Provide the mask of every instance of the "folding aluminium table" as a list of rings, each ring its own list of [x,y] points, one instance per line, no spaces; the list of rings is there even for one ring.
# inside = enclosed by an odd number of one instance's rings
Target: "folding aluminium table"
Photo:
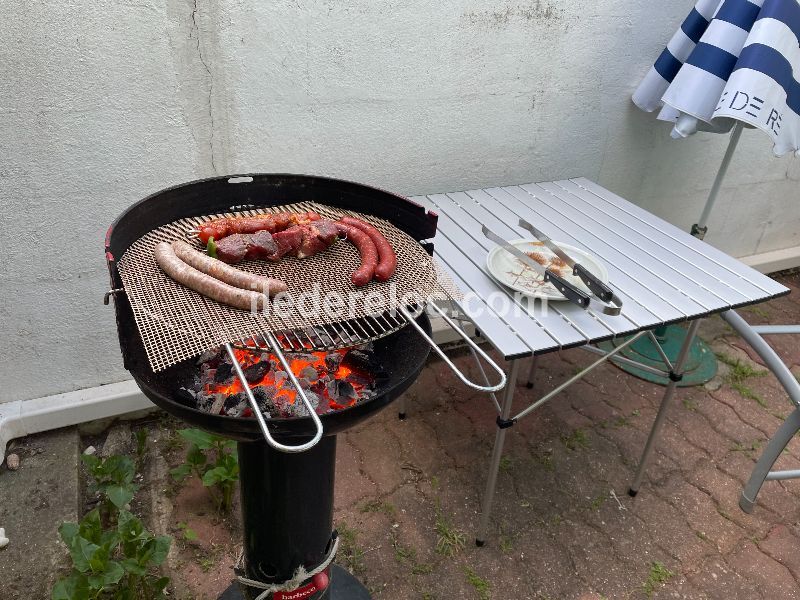
[[[507,429],[608,359],[629,361],[614,355],[627,345],[623,343],[607,353],[593,344],[620,336],[628,336],[628,344],[662,325],[690,321],[687,337],[673,365],[664,355],[664,370],[638,365],[670,378],[629,491],[636,495],[681,374],[688,350],[702,317],[767,300],[789,293],[787,288],[711,246],[585,178],[564,180],[413,197],[416,201],[439,214],[438,229],[434,242],[436,257],[465,295],[455,308],[473,322],[480,334],[510,363],[508,381],[500,401],[493,396],[498,414],[496,435],[475,543],[482,545],[486,539],[500,460]],[[566,302],[550,302],[544,310],[541,302],[516,293],[493,280],[486,267],[487,253],[496,246],[480,232],[483,224],[506,239],[531,238],[517,223],[522,217],[554,240],[578,247],[599,259],[608,270],[609,282],[623,302],[621,315],[610,316]],[[531,383],[537,355],[578,346],[601,355],[597,361],[517,413],[511,411],[522,358],[533,357],[527,383]]]

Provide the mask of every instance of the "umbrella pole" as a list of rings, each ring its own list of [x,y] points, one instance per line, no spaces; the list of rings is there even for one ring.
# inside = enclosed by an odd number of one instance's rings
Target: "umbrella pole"
[[[737,146],[743,129],[743,125],[741,121],[737,121],[732,131],[728,146],[710,191],[698,223],[694,224],[691,229],[690,234],[702,240],[707,232],[707,227],[706,223],[716,201],[720,189]]]

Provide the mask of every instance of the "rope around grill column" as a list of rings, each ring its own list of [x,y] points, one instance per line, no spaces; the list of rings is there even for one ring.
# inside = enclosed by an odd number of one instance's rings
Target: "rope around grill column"
[[[273,584],[268,584],[247,578],[238,574],[244,571],[244,552],[242,551],[233,569],[237,575],[237,580],[243,585],[264,591],[257,596],[256,600],[267,600],[270,594],[277,592],[296,590],[306,580],[325,570],[333,561],[337,552],[339,544],[338,532],[334,532],[333,543],[323,562],[308,572],[302,564],[297,567],[292,578],[281,583]]]

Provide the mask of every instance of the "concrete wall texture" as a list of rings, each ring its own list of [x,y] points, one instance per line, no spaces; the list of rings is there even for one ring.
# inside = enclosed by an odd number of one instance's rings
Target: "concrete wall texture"
[[[411,1],[321,0],[306,3],[286,0],[158,0],[73,2],[0,0],[0,70],[0,195],[4,248],[0,268],[1,402],[36,397],[126,379],[117,345],[112,310],[100,302],[108,283],[101,245],[106,228],[125,207],[157,189],[199,177],[252,171],[299,172],[341,176],[411,195],[584,175],[685,228],[697,218],[728,138],[704,133],[679,143],[668,138],[669,126],[635,110],[629,99],[632,91],[692,5],[692,0],[578,2],[574,0]],[[773,158],[767,137],[746,130],[711,222],[710,242],[739,257],[800,245],[800,160]]]

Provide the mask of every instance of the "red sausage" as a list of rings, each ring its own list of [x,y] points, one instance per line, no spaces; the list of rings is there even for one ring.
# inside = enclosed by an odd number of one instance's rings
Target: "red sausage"
[[[338,221],[336,224],[340,232],[346,235],[347,239],[357,247],[361,257],[361,265],[351,276],[352,283],[359,287],[365,285],[371,281],[373,277],[375,268],[378,263],[378,253],[375,245],[369,235],[357,228]]]
[[[373,242],[377,250],[379,256],[379,260],[374,273],[374,278],[381,283],[391,278],[395,272],[397,265],[397,257],[390,243],[380,231],[372,225],[358,219],[350,217],[343,217],[340,221],[346,224],[359,229],[369,235]]]

